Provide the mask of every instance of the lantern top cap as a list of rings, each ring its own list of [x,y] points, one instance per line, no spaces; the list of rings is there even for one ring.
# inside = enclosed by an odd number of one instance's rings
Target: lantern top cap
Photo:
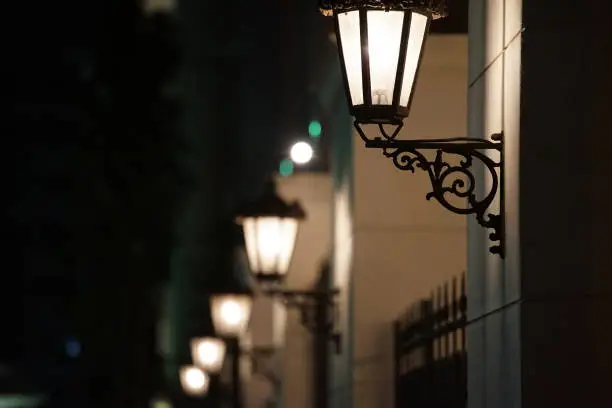
[[[319,9],[324,16],[332,16],[334,12],[346,12],[360,9],[379,10],[391,11],[389,10],[403,11],[408,10],[430,15],[432,19],[439,19],[447,16],[446,4],[446,0],[319,0]]]
[[[296,201],[289,203],[285,201],[277,194],[274,179],[267,179],[263,194],[258,199],[247,204],[240,208],[236,215],[237,222],[242,222],[243,218],[268,217],[291,218],[301,220],[305,219],[306,214],[300,203]]]

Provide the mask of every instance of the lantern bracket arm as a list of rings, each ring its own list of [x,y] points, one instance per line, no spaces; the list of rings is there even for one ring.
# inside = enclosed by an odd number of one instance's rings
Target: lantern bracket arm
[[[490,252],[504,258],[505,253],[504,194],[503,182],[504,178],[504,149],[503,132],[491,135],[490,140],[471,138],[432,139],[422,140],[399,140],[384,133],[382,138],[368,139],[356,122],[355,127],[365,141],[366,148],[381,149],[384,156],[391,159],[397,169],[414,173],[416,169],[425,171],[429,177],[432,189],[426,196],[427,201],[434,197],[445,209],[457,214],[475,215],[477,221],[483,228],[490,229],[489,240],[491,241]],[[496,196],[498,200],[498,211],[492,210]],[[483,183],[484,179],[488,179],[488,183]],[[484,171],[484,177],[480,176]]]
[[[337,353],[339,353],[341,336],[336,330],[338,315],[338,307],[336,299],[340,292],[337,288],[329,290],[297,290],[275,289],[267,289],[264,293],[268,296],[280,298],[288,308],[293,308],[299,310],[302,326],[312,333],[326,336],[334,345]],[[327,320],[322,320],[320,312],[326,309],[325,316]]]

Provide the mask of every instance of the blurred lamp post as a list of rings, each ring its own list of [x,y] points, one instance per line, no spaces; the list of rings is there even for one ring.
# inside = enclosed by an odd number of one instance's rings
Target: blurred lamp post
[[[191,396],[201,397],[207,394],[210,382],[209,376],[200,368],[196,366],[190,365],[190,366],[182,366],[179,372],[181,384],[185,393]]]
[[[250,294],[242,293],[230,293],[228,294],[219,294],[211,296],[211,304],[213,324],[216,332],[220,337],[229,338],[237,338],[246,331],[250,317],[252,305],[252,298]]]
[[[202,338],[196,338],[191,340],[191,349],[192,359],[195,365],[201,368],[206,372],[212,374],[216,374],[220,372],[222,368],[226,352],[226,345],[224,341],[220,339],[211,337],[204,337]]]
[[[335,326],[334,318],[336,309],[335,300],[338,290],[317,291],[305,290],[290,290],[280,289],[288,271],[297,237],[299,222],[305,219],[306,215],[301,205],[297,202],[288,203],[277,195],[274,180],[269,180],[262,196],[257,200],[246,205],[236,214],[236,222],[242,224],[251,271],[258,283],[265,285],[263,289],[264,294],[282,299],[288,307],[295,307],[301,312],[303,325],[316,334],[326,336],[335,342],[337,350],[339,346],[339,334],[334,332]],[[332,321],[318,321],[316,311],[327,307]]]
[[[242,395],[240,369],[240,358],[241,354],[240,345],[240,338],[246,332],[250,318],[252,306],[252,297],[250,293],[237,293],[232,293],[216,294],[211,297],[211,305],[213,325],[217,334],[226,340],[229,354],[232,356],[232,391],[233,408],[238,408],[242,407]]]
[[[337,289],[315,290],[287,290],[282,287],[289,268],[295,245],[300,221],[306,218],[305,212],[298,202],[287,203],[277,195],[274,180],[269,180],[262,196],[257,200],[246,205],[237,213],[236,222],[242,224],[250,267],[255,279],[262,287],[262,293],[273,300],[281,299],[286,306],[298,309],[301,315],[301,322],[322,344],[329,340],[333,342],[337,353],[340,353],[340,334],[336,330],[337,305],[334,298],[340,293]],[[320,378],[315,384],[318,401],[326,401],[327,385],[324,378]],[[287,318],[284,309],[275,311],[276,307],[273,303],[267,306],[272,312],[273,317]],[[280,382],[272,375],[267,376],[275,388],[280,388]],[[324,365],[326,356],[322,354],[320,363]]]

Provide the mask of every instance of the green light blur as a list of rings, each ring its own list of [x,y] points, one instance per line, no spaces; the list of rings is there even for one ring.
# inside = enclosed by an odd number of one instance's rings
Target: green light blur
[[[314,120],[309,123],[308,127],[308,131],[309,135],[313,138],[319,138],[321,135],[322,131],[322,127],[319,121]]]
[[[288,159],[285,159],[280,162],[279,169],[279,174],[284,177],[290,176],[293,172],[294,170],[294,166],[292,161]]]

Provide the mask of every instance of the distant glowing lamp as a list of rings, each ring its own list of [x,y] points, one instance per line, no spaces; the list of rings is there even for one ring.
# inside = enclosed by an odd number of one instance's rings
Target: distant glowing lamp
[[[240,336],[246,331],[250,317],[252,305],[252,297],[248,294],[219,294],[211,296],[211,301],[212,317],[215,330],[219,336],[229,338],[236,338]]]
[[[201,368],[206,372],[212,374],[220,373],[224,361],[226,350],[226,346],[224,341],[218,338],[208,337],[204,337],[202,338],[196,338],[191,340],[191,349],[192,359],[195,365]]]
[[[184,391],[191,396],[203,396],[207,394],[210,381],[209,377],[201,368],[194,366],[182,366],[179,373],[180,377],[180,381]]]

